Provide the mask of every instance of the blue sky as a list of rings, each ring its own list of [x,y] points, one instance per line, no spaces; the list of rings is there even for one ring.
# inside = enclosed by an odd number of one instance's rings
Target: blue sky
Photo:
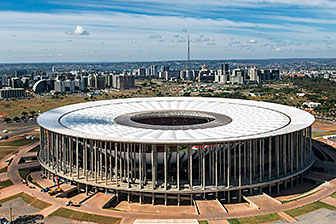
[[[336,53],[336,0],[184,0],[149,0],[137,1],[133,0],[113,1],[103,0],[97,1],[81,0],[70,0],[66,1],[54,0],[26,0],[6,1],[0,0],[0,63],[31,62],[67,62],[128,61],[177,60],[186,59],[186,40],[189,33],[191,42],[191,59],[239,59],[311,57],[335,57]]]

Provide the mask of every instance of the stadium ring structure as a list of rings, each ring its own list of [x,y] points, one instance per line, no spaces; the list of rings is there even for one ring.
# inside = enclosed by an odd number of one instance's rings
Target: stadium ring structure
[[[40,126],[41,144],[38,158],[46,174],[54,174],[89,191],[102,191],[115,194],[118,201],[123,200],[130,202],[183,205],[192,204],[194,199],[202,198],[207,199],[216,198],[225,203],[239,202],[244,195],[252,195],[258,192],[277,193],[301,181],[304,174],[314,162],[314,155],[312,151],[311,127],[315,119],[312,115],[304,111],[288,106],[264,102],[234,99],[189,97],[159,97],[157,98],[137,98],[99,101],[70,105],[51,110],[40,115],[37,121]]]

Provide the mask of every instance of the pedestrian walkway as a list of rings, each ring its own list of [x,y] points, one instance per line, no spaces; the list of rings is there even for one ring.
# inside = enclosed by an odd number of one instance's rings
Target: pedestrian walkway
[[[197,219],[137,219],[132,223],[137,224],[198,224],[198,223]]]
[[[216,200],[197,200],[195,201],[198,207],[200,215],[208,214],[210,216],[215,216],[223,213],[227,213],[227,212],[220,203]]]
[[[330,196],[328,197],[327,197],[321,200],[321,202],[324,202],[325,203],[333,206],[336,207],[336,198],[334,198]]]
[[[294,218],[290,216],[284,212],[278,212],[277,214],[279,215],[285,220],[290,223],[291,223],[298,221]]]
[[[61,207],[57,205],[53,205],[51,206],[46,208],[34,214],[39,214],[44,216],[42,217],[46,217]]]

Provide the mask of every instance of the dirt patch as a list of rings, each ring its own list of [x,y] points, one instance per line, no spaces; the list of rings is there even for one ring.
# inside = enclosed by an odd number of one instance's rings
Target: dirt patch
[[[0,112],[0,117],[7,117],[7,114],[4,112]]]
[[[336,130],[336,122],[320,121],[317,120],[313,125],[314,130],[315,129],[328,131],[332,131]]]
[[[31,105],[24,105],[25,108],[29,108],[33,106]]]

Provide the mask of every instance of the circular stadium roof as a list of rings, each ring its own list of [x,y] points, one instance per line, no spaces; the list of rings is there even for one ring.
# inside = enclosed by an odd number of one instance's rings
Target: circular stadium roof
[[[57,108],[44,113],[38,117],[38,124],[48,130],[58,133],[82,138],[121,142],[148,143],[165,143],[169,144],[217,142],[244,140],[280,135],[296,131],[310,126],[315,120],[311,114],[295,108],[277,104],[255,101],[220,98],[182,97],[159,97],[157,98],[136,98],[100,101],[77,104]],[[169,125],[165,123],[151,124],[142,119],[148,119],[148,115],[153,120],[164,117],[163,122],[170,121],[165,118],[173,117],[177,119],[186,117],[186,124]],[[190,123],[192,119],[200,117],[200,122]]]

